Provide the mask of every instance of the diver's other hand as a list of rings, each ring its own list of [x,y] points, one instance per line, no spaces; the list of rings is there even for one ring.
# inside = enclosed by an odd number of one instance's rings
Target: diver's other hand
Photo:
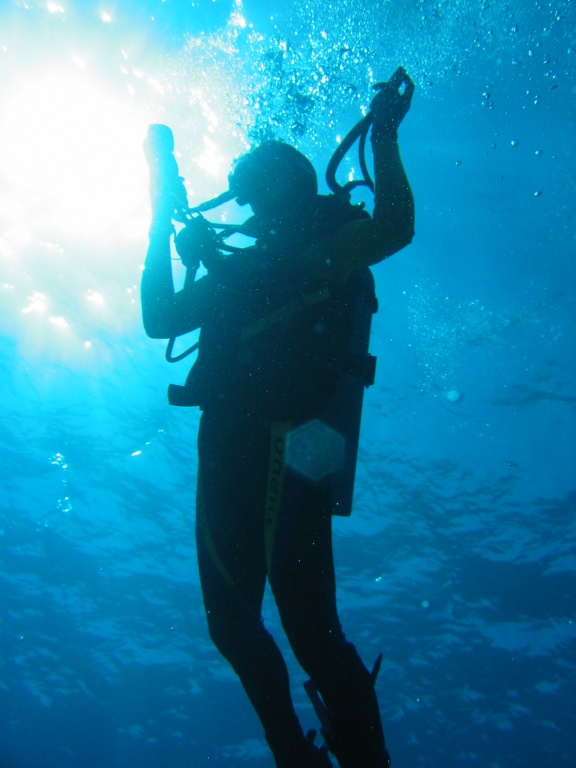
[[[388,82],[376,83],[373,87],[379,92],[372,101],[371,106],[373,117],[372,136],[389,136],[396,140],[398,127],[409,110],[411,101],[415,86],[403,67],[399,67]]]
[[[178,234],[175,239],[176,250],[185,267],[197,269],[201,260],[208,270],[217,259],[219,254],[218,247],[220,243],[214,229],[202,216],[198,215],[188,221],[186,225]]]

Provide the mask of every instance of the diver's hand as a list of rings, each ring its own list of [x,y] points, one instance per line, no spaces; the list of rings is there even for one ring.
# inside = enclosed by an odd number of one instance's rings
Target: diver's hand
[[[202,216],[198,215],[188,221],[186,225],[178,234],[175,239],[175,248],[186,268],[198,269],[200,260],[208,270],[220,254],[218,249],[219,243],[218,237],[214,229]]]
[[[372,101],[371,106],[373,117],[372,136],[389,136],[396,140],[398,127],[409,110],[411,101],[415,86],[403,67],[399,67],[388,82],[377,83],[372,87],[379,91]],[[399,91],[403,86],[403,92]]]

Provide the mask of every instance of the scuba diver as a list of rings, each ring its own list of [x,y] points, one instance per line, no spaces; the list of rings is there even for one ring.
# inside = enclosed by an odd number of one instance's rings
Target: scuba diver
[[[377,308],[370,268],[410,244],[414,233],[414,200],[399,154],[396,131],[410,107],[414,84],[401,67],[388,82],[377,84],[370,110],[351,138],[364,142],[370,131],[375,177],[341,186],[335,181],[335,168],[349,146],[346,142],[326,174],[332,195],[319,195],[316,173],[310,161],[290,144],[269,140],[238,158],[231,169],[228,192],[196,208],[189,208],[174,156],[170,129],[152,125],[144,148],[150,165],[152,220],[141,288],[143,323],[148,337],[172,340],[166,357],[171,358],[173,338],[200,328],[197,358],[184,385],[168,388],[171,404],[200,406],[195,534],[200,578],[210,637],[236,672],[260,720],[277,768],[330,768],[332,754],[342,768],[386,768],[390,765],[374,686],[379,664],[370,672],[344,634],[338,615],[331,533],[331,514],[350,514],[362,395],[374,376],[374,359],[367,353],[370,318]],[[306,687],[322,725],[323,745],[314,744],[314,731],[304,734],[293,705],[285,659],[262,620],[262,599],[268,579],[284,630],[297,660],[310,679]],[[253,216],[233,230],[255,240],[248,248],[226,246],[230,225],[208,223],[201,213],[230,199],[251,207]],[[373,186],[375,199],[373,215],[350,203],[350,188],[358,182]],[[187,270],[183,288],[175,291],[172,272],[172,237]],[[184,225],[175,236],[174,220]]]

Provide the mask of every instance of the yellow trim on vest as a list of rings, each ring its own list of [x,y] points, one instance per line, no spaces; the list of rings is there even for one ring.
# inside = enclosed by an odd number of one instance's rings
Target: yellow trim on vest
[[[286,422],[271,423],[270,443],[269,466],[266,487],[264,530],[267,572],[270,579],[272,575],[271,572],[277,523],[282,501],[282,495],[285,472],[285,447],[287,435],[291,429],[291,424]]]
[[[242,330],[241,337],[241,343],[252,337],[266,330],[270,327],[303,310],[308,307],[326,300],[331,297],[331,290],[327,287],[323,287],[312,293],[303,295],[298,298],[291,301],[270,314],[254,322]]]

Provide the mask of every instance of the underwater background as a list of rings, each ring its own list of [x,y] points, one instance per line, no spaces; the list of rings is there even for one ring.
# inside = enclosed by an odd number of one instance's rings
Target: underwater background
[[[190,361],[168,366],[162,342],[146,339],[141,325],[138,287],[147,241],[149,206],[142,142],[149,122],[170,124],[192,205],[225,190],[230,161],[253,143],[271,136],[290,141],[311,157],[320,176],[338,142],[365,113],[377,83],[403,64],[417,85],[411,110],[400,130],[401,151],[418,205],[414,244],[374,269],[381,308],[374,321],[371,351],[378,356],[377,381],[366,395],[353,516],[334,520],[341,620],[369,667],[381,651],[384,659],[377,687],[394,768],[574,768],[576,764],[576,348],[574,290],[576,243],[576,3],[572,0],[365,0],[202,0],[4,1],[0,5],[0,346],[2,402],[0,472],[0,768],[182,768],[272,765],[259,725],[239,684],[207,637],[195,560],[194,505],[198,411],[167,406],[166,386],[184,381]],[[302,687],[306,676],[291,659],[269,596],[265,619],[286,653],[304,728],[318,727]],[[339,173],[359,175],[357,157],[351,152]],[[240,221],[247,213],[231,205],[223,214]]]

